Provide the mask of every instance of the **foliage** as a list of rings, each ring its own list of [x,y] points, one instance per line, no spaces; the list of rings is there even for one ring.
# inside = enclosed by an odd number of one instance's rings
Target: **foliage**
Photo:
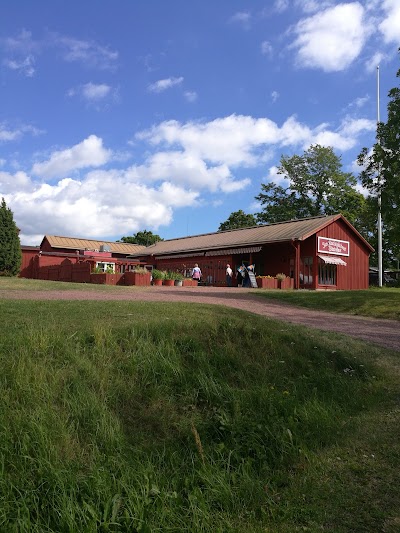
[[[149,272],[149,270],[144,267],[136,266],[134,270],[135,273],[138,274],[148,274]]]
[[[379,123],[377,129],[377,140],[371,151],[364,147],[358,157],[358,164],[363,167],[361,174],[362,183],[370,192],[374,198],[375,207],[374,212],[376,225],[378,209],[378,197],[381,196],[381,206],[383,225],[382,247],[384,264],[395,263],[396,259],[400,257],[400,219],[398,213],[400,206],[400,87],[394,87],[388,93],[389,100],[387,108],[388,116],[387,121]],[[400,78],[400,68],[397,73],[397,78]]]
[[[164,279],[169,280],[181,280],[183,279],[183,275],[180,273],[176,271],[174,271],[168,270],[170,271],[166,271],[164,275]]]
[[[279,281],[284,281],[282,280],[286,279],[286,275],[283,273],[279,273],[277,274],[276,274],[275,278]]]
[[[160,236],[151,232],[152,231],[144,230],[138,232],[132,236],[122,237],[119,242],[149,246],[163,240]]]
[[[19,230],[14,221],[13,214],[10,208],[8,208],[3,197],[0,206],[0,276],[16,276],[19,274],[22,262],[21,246],[19,236]]]
[[[98,266],[93,268],[91,272],[93,274],[113,274],[115,273],[112,267],[108,267],[105,269],[104,269],[101,267]]]
[[[136,532],[156,531],[203,532],[320,531],[334,527],[335,532],[358,531],[385,531],[388,519],[398,516],[399,487],[396,467],[399,451],[398,426],[398,361],[382,349],[354,341],[255,316],[248,320],[248,313],[204,305],[110,301],[106,306],[93,302],[49,301],[45,302],[0,300],[1,373],[0,420],[1,463],[0,482],[0,529],[19,532],[100,531]]]
[[[333,148],[313,145],[302,154],[304,155],[282,156],[278,170],[278,174],[282,175],[289,183],[287,187],[271,183],[261,185],[262,191],[256,198],[261,204],[263,209],[257,216],[259,222],[271,223],[321,215],[328,215],[341,213],[353,224],[358,228],[361,223],[365,200],[362,194],[356,190],[357,180],[352,174],[343,172],[342,167],[341,157],[335,154]]]
[[[256,217],[252,214],[247,214],[241,210],[235,211],[237,212],[232,212],[226,221],[220,224],[218,231],[224,231],[242,228],[249,227],[257,225],[257,221]]]
[[[152,272],[152,276],[153,280],[160,280],[164,279],[165,273],[166,272],[157,269],[153,269]]]

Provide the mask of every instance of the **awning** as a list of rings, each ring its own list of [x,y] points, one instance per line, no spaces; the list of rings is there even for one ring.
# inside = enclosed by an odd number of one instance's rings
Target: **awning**
[[[332,264],[347,266],[347,263],[342,259],[338,257],[334,256],[330,256],[319,254],[318,253],[318,257],[324,261],[325,263]]]
[[[243,248],[229,249],[214,251],[207,251],[205,255],[208,256],[230,255],[244,254],[251,253],[256,253],[261,251],[262,247],[258,246],[259,247],[251,247]]]

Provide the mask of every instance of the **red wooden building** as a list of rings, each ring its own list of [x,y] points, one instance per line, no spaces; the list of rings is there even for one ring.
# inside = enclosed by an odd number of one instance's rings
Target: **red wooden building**
[[[255,264],[256,275],[275,275],[280,272],[293,279],[295,288],[316,289],[368,289],[369,256],[373,248],[341,214],[315,217],[241,229],[194,236],[162,241],[132,254],[132,258],[139,259],[161,270],[178,270],[188,276],[196,262],[201,267],[204,282],[214,285],[224,285],[226,263],[230,264],[234,271],[242,264]]]
[[[134,270],[135,266],[141,265],[140,260],[128,256],[146,248],[140,245],[57,236],[45,235],[39,247],[21,246],[22,254],[22,264],[20,277],[66,281],[85,282],[90,282],[90,273],[94,270],[101,272],[111,272],[115,274],[123,274],[128,271]]]

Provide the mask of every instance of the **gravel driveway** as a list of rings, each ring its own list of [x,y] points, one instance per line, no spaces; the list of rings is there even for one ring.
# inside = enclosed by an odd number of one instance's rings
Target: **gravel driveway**
[[[222,305],[269,317],[326,331],[342,333],[374,343],[384,347],[400,351],[400,324],[395,321],[329,313],[327,312],[310,310],[258,297],[247,290],[242,288],[190,287],[137,287],[130,289],[98,291],[93,290],[33,291],[5,290],[0,292],[0,298],[46,300],[89,300],[104,301],[109,300],[175,302],[189,302]]]

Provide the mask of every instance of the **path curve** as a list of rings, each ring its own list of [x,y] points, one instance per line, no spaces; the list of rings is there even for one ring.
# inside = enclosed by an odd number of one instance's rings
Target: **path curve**
[[[182,302],[212,304],[222,305],[256,314],[326,331],[341,333],[365,340],[384,347],[400,351],[400,329],[398,321],[337,314],[292,306],[288,304],[258,297],[245,289],[239,288],[195,287],[135,287],[133,288],[115,288],[118,290],[66,290],[58,291],[54,290],[38,291],[6,290],[0,292],[0,298],[13,299],[48,300],[87,300],[104,301],[109,300],[167,302]]]

